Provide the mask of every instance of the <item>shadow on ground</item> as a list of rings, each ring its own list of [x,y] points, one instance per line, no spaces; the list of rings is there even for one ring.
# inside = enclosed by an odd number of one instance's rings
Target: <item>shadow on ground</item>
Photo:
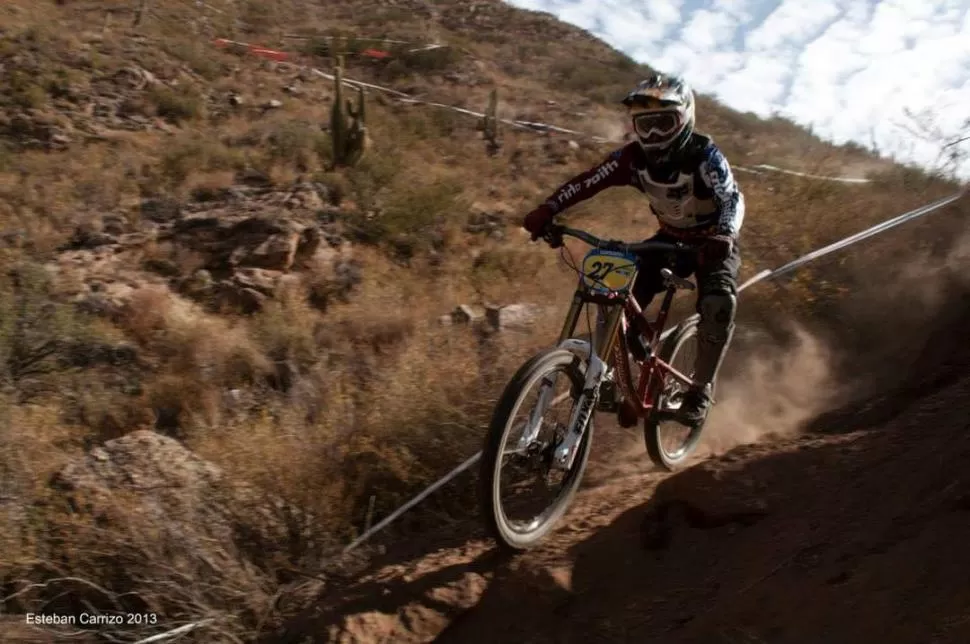
[[[544,546],[513,559],[495,552],[475,525],[454,526],[431,541],[388,552],[367,574],[347,585],[331,587],[311,609],[264,642],[429,642],[456,643],[717,642],[731,643],[970,642],[970,467],[970,346],[953,333],[970,322],[970,314],[962,310],[935,328],[888,390],[819,417],[803,436],[741,447],[663,479],[644,465],[627,467],[617,481],[605,476],[582,492],[566,521]],[[631,437],[614,434],[614,451],[624,453]]]
[[[659,483],[651,500],[622,514],[608,526],[569,547],[562,557],[573,564],[568,584],[532,573],[528,582],[515,575],[494,579],[476,606],[451,623],[434,642],[861,642],[970,642],[970,549],[970,442],[970,380],[965,379],[913,405],[889,425],[863,432],[807,437],[769,446],[744,446]]]

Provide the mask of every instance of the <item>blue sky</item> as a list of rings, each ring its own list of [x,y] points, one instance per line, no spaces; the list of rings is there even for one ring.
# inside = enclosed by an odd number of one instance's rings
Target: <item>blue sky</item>
[[[939,144],[921,140],[906,130],[913,123],[904,110],[931,115],[923,120],[945,137],[970,132],[965,124],[970,118],[970,0],[506,0],[515,7],[551,12],[561,19],[588,30],[630,56],[662,70],[684,74],[699,91],[712,94],[731,107],[767,116],[776,113],[813,128],[818,135],[836,142],[852,140],[903,160],[931,166],[938,159]],[[965,163],[960,174],[970,179],[970,163]],[[970,141],[962,148],[970,153]]]

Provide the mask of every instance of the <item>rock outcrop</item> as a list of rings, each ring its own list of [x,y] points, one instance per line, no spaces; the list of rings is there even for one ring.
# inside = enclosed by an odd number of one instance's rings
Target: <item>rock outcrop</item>
[[[269,581],[279,581],[279,570],[300,557],[306,544],[302,527],[306,519],[292,508],[251,487],[232,481],[221,469],[194,454],[177,441],[150,431],[137,431],[99,445],[55,474],[50,485],[70,515],[71,534],[65,534],[63,556],[84,560],[84,564],[109,566],[117,572],[111,591],[134,593],[125,603],[166,614],[181,609],[235,605],[252,616],[267,608]]]

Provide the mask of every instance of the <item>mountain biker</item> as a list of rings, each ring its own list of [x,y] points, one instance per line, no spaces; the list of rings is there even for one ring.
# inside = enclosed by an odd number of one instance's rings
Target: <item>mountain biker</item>
[[[661,258],[656,254],[645,254],[641,259],[641,272],[632,290],[641,308],[646,308],[656,294],[665,290],[658,272],[671,261],[671,269],[682,278],[697,274],[698,347],[693,377],[700,385],[687,391],[676,415],[678,422],[693,426],[704,419],[712,403],[713,382],[733,334],[737,295],[737,279],[741,261],[738,239],[745,208],[744,197],[734,179],[727,160],[711,138],[695,131],[695,99],[688,82],[678,76],[659,73],[640,82],[622,101],[632,122],[634,140],[611,153],[602,163],[570,179],[524,218],[523,227],[536,239],[554,240],[547,233],[554,216],[609,187],[632,186],[645,195],[661,229],[650,239],[667,242],[680,241],[698,249],[698,254],[681,254],[674,260]],[[646,356],[643,340],[632,328],[627,340],[635,357],[642,361]]]

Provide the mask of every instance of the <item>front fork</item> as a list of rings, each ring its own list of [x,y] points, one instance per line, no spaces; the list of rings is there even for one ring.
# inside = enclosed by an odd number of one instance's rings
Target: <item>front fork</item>
[[[558,379],[558,372],[544,377],[540,387],[538,399],[530,414],[527,425],[518,442],[517,451],[524,452],[536,439],[540,431],[542,420],[551,402],[556,383]],[[578,290],[567,314],[557,345],[568,349],[565,345],[575,330],[583,304],[583,300]]]
[[[615,343],[617,326],[618,328],[623,312],[622,306],[611,306],[602,327],[598,324],[591,332],[591,342],[586,342],[571,337],[575,329],[584,300],[577,293],[566,319],[559,340],[559,346],[567,349],[584,351],[588,354],[587,365],[583,389],[576,402],[562,442],[556,448],[553,459],[554,466],[564,470],[571,469],[578,451],[577,447],[587,428],[598,401],[600,386],[608,371],[608,359]]]

